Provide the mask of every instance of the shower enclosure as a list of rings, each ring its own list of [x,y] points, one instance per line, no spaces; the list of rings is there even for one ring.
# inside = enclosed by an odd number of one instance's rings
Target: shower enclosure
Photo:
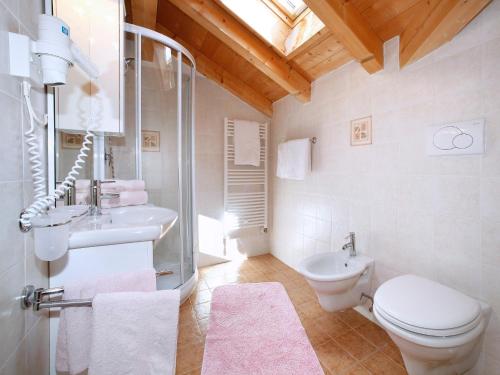
[[[174,210],[178,213],[178,220],[165,236],[154,244],[154,265],[157,271],[166,271],[158,280],[158,289],[180,289],[182,300],[188,296],[197,280],[193,205],[194,141],[194,100],[195,62],[190,53],[181,45],[160,33],[130,24],[125,24],[123,75],[121,92],[124,97],[122,110],[124,134],[118,137],[100,133],[94,137],[93,151],[85,170],[81,172],[79,178],[91,178],[104,180],[125,179],[144,179],[149,198],[149,203]],[[76,150],[64,146],[64,133],[56,130],[56,180],[61,180],[69,170],[75,158]]]
[[[104,143],[105,167],[106,179],[132,177],[145,180],[150,202],[157,206],[169,208],[178,212],[178,219],[175,225],[162,239],[155,243],[154,256],[154,265],[157,270],[170,271],[167,275],[158,278],[158,289],[180,288],[184,298],[189,293],[197,279],[195,258],[193,199],[194,147],[194,105],[195,61],[189,52],[181,45],[166,36],[154,31],[130,24],[125,24],[125,100],[124,113],[126,133],[124,139],[110,137]]]

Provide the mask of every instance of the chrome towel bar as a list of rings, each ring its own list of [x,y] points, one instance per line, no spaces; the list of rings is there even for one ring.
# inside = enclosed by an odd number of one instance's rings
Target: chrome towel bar
[[[23,289],[20,302],[22,309],[26,309],[31,308],[35,311],[39,311],[43,309],[75,307],[92,307],[92,299],[57,300],[53,301],[44,299],[54,296],[64,294],[64,287],[46,288],[36,288],[32,285],[26,285]],[[156,272],[156,277],[173,274],[173,272],[168,270],[163,270]]]

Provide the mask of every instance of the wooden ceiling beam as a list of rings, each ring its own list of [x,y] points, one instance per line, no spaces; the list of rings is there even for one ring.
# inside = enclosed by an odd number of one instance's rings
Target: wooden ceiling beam
[[[154,30],[156,26],[157,9],[158,5],[158,0],[131,0],[132,21],[134,24],[148,28]]]
[[[243,81],[229,72],[221,66],[216,63],[195,47],[172,32],[162,24],[157,23],[156,30],[161,33],[170,37],[180,43],[190,51],[196,61],[196,70],[210,79],[214,81],[245,102],[271,118],[273,111],[272,102],[262,94],[258,92]]]
[[[313,45],[326,34],[330,33],[327,27],[323,23],[312,11],[308,9],[306,15],[302,16],[300,21],[297,22],[290,30],[285,42],[285,52],[287,60],[292,59],[299,54],[301,50],[303,51]]]
[[[130,0],[131,10],[131,19],[133,24],[154,30],[156,26],[157,9],[158,5],[158,0]],[[153,60],[154,51],[153,44],[150,40],[145,40],[142,50],[142,56],[144,60],[151,61]]]
[[[370,74],[383,69],[383,43],[369,25],[367,21],[359,12],[355,6],[351,2],[343,0],[303,0],[309,7],[331,31],[337,40],[339,40],[355,59],[359,61]]]
[[[401,35],[400,40],[400,66],[403,67],[421,58],[444,43],[449,41],[492,1],[490,0],[429,0],[424,3],[424,7],[420,9],[418,13],[413,15],[411,21]]]
[[[247,28],[212,0],[168,0],[201,25],[267,76],[289,93],[296,96],[299,100],[306,102],[310,100],[311,90],[311,84],[304,76],[297,71],[281,56],[265,43],[257,37]]]
[[[347,50],[343,49],[330,56],[316,65],[309,69],[308,68],[308,73],[315,79],[316,79],[332,70],[336,69],[352,60],[352,56]]]

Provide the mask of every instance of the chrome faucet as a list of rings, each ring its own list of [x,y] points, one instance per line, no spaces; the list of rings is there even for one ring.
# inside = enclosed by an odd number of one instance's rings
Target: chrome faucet
[[[109,180],[111,181],[91,180],[90,193],[91,199],[90,210],[90,214],[94,216],[98,216],[102,215],[101,207],[102,199],[108,199],[121,196],[118,193],[102,194],[101,189],[101,184],[106,183],[113,183],[116,181]]]
[[[76,205],[76,192],[75,181],[73,181],[73,184],[69,186],[68,190],[65,193],[63,197],[65,206],[74,205]],[[60,185],[64,182],[62,181],[56,181],[56,185]]]
[[[355,257],[356,255],[355,237],[355,233],[354,232],[350,232],[348,236],[344,238],[349,240],[349,242],[348,242],[342,246],[342,250],[346,250],[349,249],[349,253],[350,257]]]

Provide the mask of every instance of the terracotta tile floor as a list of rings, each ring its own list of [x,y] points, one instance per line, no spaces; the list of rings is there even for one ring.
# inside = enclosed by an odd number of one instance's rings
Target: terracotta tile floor
[[[339,374],[354,375],[378,374],[393,375],[406,374],[400,353],[385,331],[352,309],[334,313],[329,313],[321,309],[312,290],[300,274],[270,255],[265,255],[250,258],[242,262],[231,262],[200,269],[200,280],[194,293],[181,307],[177,359],[177,375],[192,375],[200,373],[203,356],[204,344],[207,328],[212,290],[221,284],[236,283],[278,281],[285,286],[321,363],[327,375],[335,375]]]

